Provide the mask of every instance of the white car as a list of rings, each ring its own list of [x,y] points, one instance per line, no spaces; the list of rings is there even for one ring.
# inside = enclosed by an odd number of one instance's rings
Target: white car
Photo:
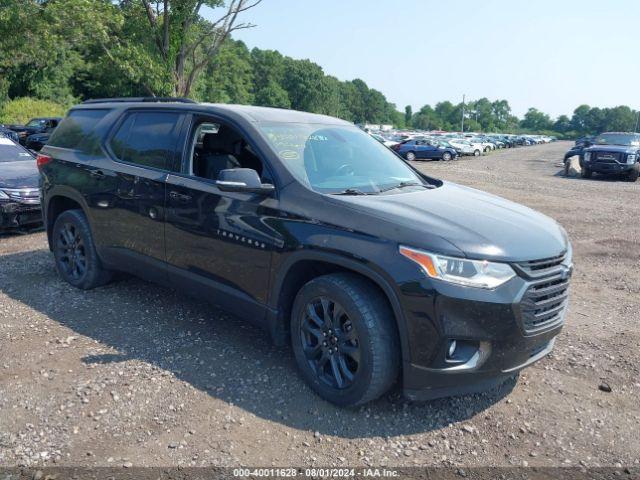
[[[391,147],[398,144],[399,142],[394,141],[385,139],[385,138],[380,135],[372,133],[370,133],[370,135],[381,143],[388,147]]]
[[[449,139],[448,141],[460,154],[465,155],[481,156],[483,149],[482,144],[472,143],[466,140],[458,139]]]
[[[488,152],[495,149],[496,145],[490,142],[488,142],[478,138],[473,138],[468,140],[472,142],[472,143],[476,143],[482,145],[483,152],[487,153]]]

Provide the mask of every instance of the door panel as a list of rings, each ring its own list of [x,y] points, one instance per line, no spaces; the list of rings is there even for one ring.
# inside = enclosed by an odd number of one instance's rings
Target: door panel
[[[259,322],[263,319],[268,292],[269,270],[273,248],[283,245],[282,237],[270,225],[273,219],[273,199],[251,194],[221,192],[212,182],[182,175],[169,175],[167,179],[166,209],[166,250],[170,281],[179,283],[194,293],[201,294],[206,299],[233,311],[238,311]]]

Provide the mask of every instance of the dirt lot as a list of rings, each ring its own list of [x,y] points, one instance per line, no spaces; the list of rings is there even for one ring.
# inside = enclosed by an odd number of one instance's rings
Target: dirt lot
[[[298,377],[290,350],[270,346],[266,334],[182,295],[131,278],[90,292],[77,291],[58,279],[42,233],[0,237],[0,465],[148,466],[157,465],[271,466],[536,465],[638,466],[640,461],[640,335],[639,331],[640,255],[640,185],[616,180],[561,178],[558,165],[568,142],[498,152],[482,158],[417,164],[425,172],[518,201],[553,217],[565,226],[573,241],[576,267],[567,322],[552,355],[523,372],[518,380],[489,393],[417,404],[406,403],[396,392],[359,410],[341,410],[318,399]],[[610,393],[598,389],[604,381],[612,388]]]

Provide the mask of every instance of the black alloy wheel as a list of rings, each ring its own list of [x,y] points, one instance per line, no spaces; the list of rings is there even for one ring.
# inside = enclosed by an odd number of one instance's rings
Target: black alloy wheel
[[[300,338],[306,359],[318,378],[327,385],[337,389],[345,389],[352,385],[359,370],[361,357],[357,331],[343,307],[335,301],[326,297],[319,297],[308,303],[305,308],[305,312],[300,331]]]
[[[87,260],[85,244],[83,239],[75,225],[68,223],[64,223],[62,227],[57,232],[56,245],[58,262],[66,277],[76,281],[80,281],[87,271]]]
[[[83,211],[74,209],[62,212],[55,220],[51,234],[52,244],[56,267],[60,276],[67,282],[75,287],[83,289],[91,289],[108,283],[113,277],[113,272],[104,268],[95,248],[90,225]]]

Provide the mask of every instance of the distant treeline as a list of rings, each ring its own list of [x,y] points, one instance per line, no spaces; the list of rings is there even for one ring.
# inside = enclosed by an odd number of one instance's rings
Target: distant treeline
[[[432,106],[426,105],[415,113],[408,105],[402,112],[381,93],[359,79],[343,81],[324,73],[321,67],[309,60],[294,59],[272,50],[248,49],[243,42],[232,39],[230,35],[235,29],[246,28],[245,24],[232,25],[223,36],[216,24],[203,18],[195,7],[184,7],[190,2],[168,1],[170,15],[160,9],[149,11],[143,7],[157,2],[122,0],[3,0],[0,9],[0,122],[13,122],[32,115],[56,114],[74,103],[89,98],[157,95],[161,96],[186,95],[199,101],[248,104],[281,107],[332,115],[357,123],[390,124],[402,128],[457,130],[461,128],[463,105],[444,101]],[[582,105],[570,117],[563,115],[554,120],[532,107],[521,120],[514,116],[507,100],[490,101],[482,98],[464,104],[465,130],[492,132],[536,132],[572,137],[608,130],[634,130],[638,113],[625,106],[601,109]]]

